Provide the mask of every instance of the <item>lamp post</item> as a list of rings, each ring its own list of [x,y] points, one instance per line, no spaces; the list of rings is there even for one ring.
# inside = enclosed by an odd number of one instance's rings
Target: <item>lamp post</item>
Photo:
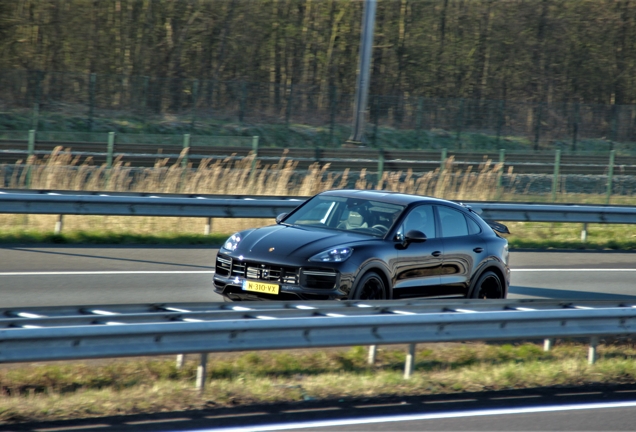
[[[367,108],[368,93],[370,81],[370,66],[371,62],[375,19],[377,0],[365,0],[363,12],[361,42],[359,54],[359,63],[354,104],[354,108],[352,130],[352,134],[346,143],[351,144],[358,145],[362,144],[364,135],[364,125]]]

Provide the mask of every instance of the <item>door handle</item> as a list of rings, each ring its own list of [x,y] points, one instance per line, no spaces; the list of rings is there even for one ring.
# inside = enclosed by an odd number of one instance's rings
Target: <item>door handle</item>
[[[473,249],[474,252],[479,253],[483,252],[483,248],[481,247],[477,247]]]
[[[431,253],[433,254],[432,255],[436,257],[438,257],[442,254],[441,251],[435,251]]]

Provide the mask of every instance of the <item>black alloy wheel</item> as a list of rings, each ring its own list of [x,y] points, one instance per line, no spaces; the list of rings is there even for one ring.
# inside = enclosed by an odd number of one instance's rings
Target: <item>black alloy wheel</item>
[[[476,284],[471,297],[479,299],[499,299],[503,298],[503,288],[502,283],[498,275],[491,271],[487,271],[481,275]]]
[[[382,300],[386,299],[386,294],[385,285],[381,277],[376,272],[369,272],[364,275],[360,281],[356,290],[352,298],[356,300]]]

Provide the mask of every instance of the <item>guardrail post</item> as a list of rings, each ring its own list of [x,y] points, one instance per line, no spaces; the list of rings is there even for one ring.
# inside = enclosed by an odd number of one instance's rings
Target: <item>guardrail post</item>
[[[501,198],[502,192],[502,179],[504,171],[505,153],[505,149],[501,148],[499,154],[499,165],[497,180],[497,199]]]
[[[560,166],[561,150],[557,149],[555,155],[554,170],[552,186],[552,201],[555,202],[556,200],[556,195],[558,186],[559,172]]]
[[[377,349],[377,345],[371,345],[370,347],[369,345],[368,360],[368,364],[370,365],[374,365],[376,360]]]
[[[36,130],[32,129],[28,131],[28,155],[29,157],[34,155],[34,151],[36,134]]]
[[[584,243],[587,241],[587,231],[588,225],[587,223],[583,223],[581,233],[581,242]]]
[[[378,160],[377,185],[376,189],[381,189],[383,175],[385,158],[384,152],[384,148],[380,148],[379,151]]]
[[[549,338],[545,339],[544,340],[544,350],[545,352],[549,352],[552,348],[554,340]]]
[[[612,192],[613,180],[614,165],[615,157],[615,150],[611,150],[610,153],[609,163],[608,168],[608,177],[606,197],[606,204],[609,204],[610,202]]]
[[[112,167],[113,157],[115,138],[115,132],[109,132],[108,136],[107,151],[107,168],[111,168]]]
[[[176,368],[179,370],[183,368],[185,361],[185,355],[183,354],[178,354],[176,358]]]
[[[404,379],[409,379],[413,373],[415,360],[415,352],[416,344],[408,344],[408,350],[405,363],[404,375]]]
[[[440,175],[444,171],[447,158],[447,150],[448,149],[444,148],[441,150],[440,169]]]
[[[210,235],[211,233],[212,223],[212,219],[211,217],[207,217],[206,220],[206,224],[204,228],[204,235]]]
[[[207,370],[207,365],[208,353],[200,353],[200,363],[197,368],[196,385],[196,389],[202,392],[204,390],[206,378]]]
[[[28,163],[26,175],[26,187],[30,190],[31,184],[32,168],[30,162],[32,160],[32,156],[34,156],[35,143],[36,135],[36,130],[33,129],[28,131],[28,142],[27,146],[28,156]]]
[[[63,228],[63,215],[61,214],[59,214],[55,225],[54,234],[57,235],[61,234],[61,232]]]
[[[597,358],[597,348],[599,340],[598,337],[595,336],[590,338],[590,343],[588,351],[588,364],[592,365],[596,362]]]

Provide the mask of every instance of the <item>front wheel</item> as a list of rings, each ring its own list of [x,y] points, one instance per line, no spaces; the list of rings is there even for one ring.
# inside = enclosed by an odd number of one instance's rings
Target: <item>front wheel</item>
[[[382,300],[386,299],[386,287],[381,277],[376,272],[369,272],[364,275],[360,281],[355,291],[352,296],[352,299],[357,300]]]
[[[471,298],[486,299],[499,299],[503,298],[503,285],[498,275],[491,271],[487,271],[480,276],[472,292]]]

